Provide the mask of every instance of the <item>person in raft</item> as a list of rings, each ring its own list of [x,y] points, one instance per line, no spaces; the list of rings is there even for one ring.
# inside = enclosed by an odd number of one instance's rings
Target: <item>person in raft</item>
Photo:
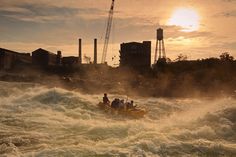
[[[107,106],[110,102],[108,98],[106,93],[104,93],[103,102],[103,104],[107,104]]]

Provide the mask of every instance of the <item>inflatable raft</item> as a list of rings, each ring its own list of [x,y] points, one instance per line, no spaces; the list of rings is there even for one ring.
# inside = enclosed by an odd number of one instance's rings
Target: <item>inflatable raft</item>
[[[106,111],[104,112],[116,113],[121,115],[130,117],[135,118],[140,118],[144,117],[144,115],[148,112],[144,109],[135,107],[135,108],[124,110],[126,109],[115,109],[110,106],[110,104],[104,104],[101,102],[98,104],[97,105],[100,109]]]

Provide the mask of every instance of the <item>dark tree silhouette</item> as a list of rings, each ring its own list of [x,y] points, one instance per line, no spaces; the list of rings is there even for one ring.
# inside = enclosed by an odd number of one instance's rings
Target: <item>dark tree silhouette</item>
[[[189,58],[185,55],[181,54],[180,53],[174,61],[178,61],[176,62],[181,61],[185,61]]]
[[[220,60],[223,61],[233,61],[234,59],[235,58],[228,53],[229,52],[225,52],[220,55]]]

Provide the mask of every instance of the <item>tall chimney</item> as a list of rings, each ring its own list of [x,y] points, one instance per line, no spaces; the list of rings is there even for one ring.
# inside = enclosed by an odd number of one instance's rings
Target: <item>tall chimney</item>
[[[95,37],[94,42],[94,64],[97,64],[97,39]]]
[[[78,63],[81,64],[82,62],[82,39],[80,37],[79,42],[78,54],[79,52],[78,57]]]
[[[61,51],[57,51],[57,60],[56,61],[57,65],[60,65],[61,63],[62,54]]]

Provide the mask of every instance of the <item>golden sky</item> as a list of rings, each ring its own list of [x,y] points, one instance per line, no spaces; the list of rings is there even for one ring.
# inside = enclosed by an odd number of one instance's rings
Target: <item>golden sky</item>
[[[124,42],[152,40],[152,53],[154,53],[155,43],[156,29],[160,27],[164,28],[164,33],[167,57],[174,59],[181,53],[186,55],[191,59],[211,57],[217,57],[223,52],[229,52],[236,58],[236,0],[140,0],[116,0],[115,7],[114,20],[107,59],[110,65],[118,63],[119,57],[119,45]],[[93,57],[93,39],[98,37],[99,47],[99,53],[98,60],[100,60],[101,55],[108,12],[111,4],[111,0],[39,0],[35,1],[31,0],[0,0],[0,47],[23,52],[31,52],[40,47],[44,48],[53,52],[61,50],[64,55],[77,55],[77,40],[79,37],[83,39],[83,54]],[[112,56],[116,56],[115,61],[111,61]]]

